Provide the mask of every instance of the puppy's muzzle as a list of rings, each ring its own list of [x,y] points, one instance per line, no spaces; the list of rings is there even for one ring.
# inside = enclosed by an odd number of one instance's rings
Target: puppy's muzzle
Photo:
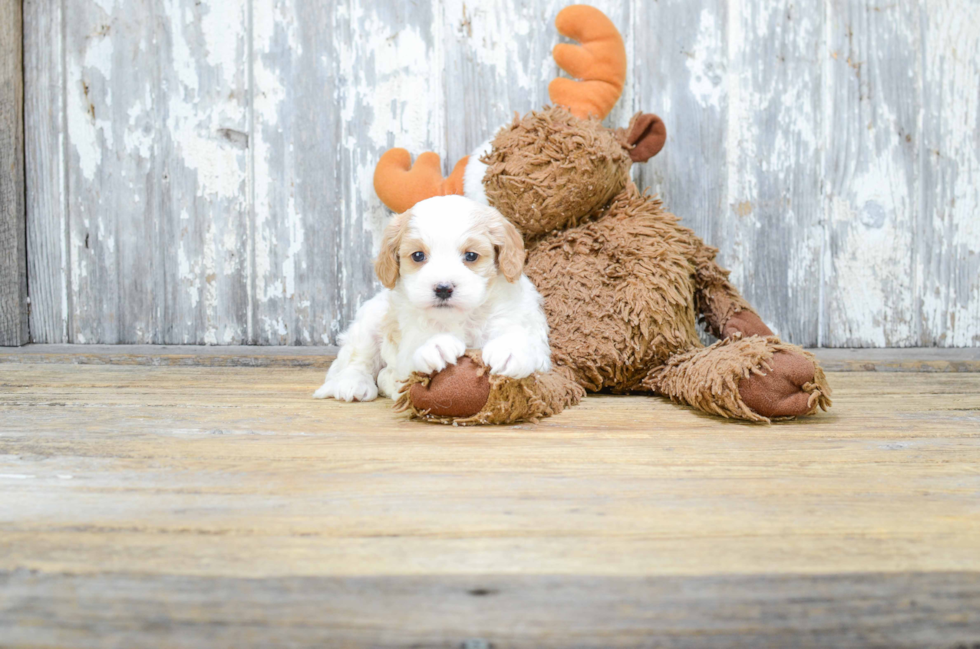
[[[438,284],[434,289],[434,293],[437,298],[441,300],[448,300],[452,296],[453,292],[453,287],[448,284]]]

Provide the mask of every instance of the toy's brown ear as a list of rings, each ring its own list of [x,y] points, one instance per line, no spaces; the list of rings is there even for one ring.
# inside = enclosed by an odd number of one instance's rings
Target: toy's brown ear
[[[657,115],[648,113],[637,113],[631,120],[626,140],[633,147],[630,151],[630,157],[635,162],[645,162],[660,152],[664,145],[667,137],[666,128],[662,120]]]

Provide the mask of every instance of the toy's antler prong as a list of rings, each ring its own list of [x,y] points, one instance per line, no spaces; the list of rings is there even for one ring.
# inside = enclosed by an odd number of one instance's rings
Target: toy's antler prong
[[[573,114],[581,118],[593,115],[601,119],[607,115],[621,95],[626,75],[626,53],[621,35],[614,25],[600,10],[584,5],[572,5],[562,10],[556,18],[556,26],[560,34],[579,41],[582,45],[557,44],[553,51],[555,62],[564,70],[579,81],[563,78],[556,78],[549,84],[549,93],[552,103],[569,108]]]
[[[454,194],[463,195],[463,179],[468,157],[461,158],[448,178],[443,178],[441,171],[440,155],[430,152],[421,153],[412,166],[410,152],[401,148],[393,148],[383,154],[376,167],[374,177],[375,191],[384,204],[397,213],[403,213],[420,201],[431,197]]]

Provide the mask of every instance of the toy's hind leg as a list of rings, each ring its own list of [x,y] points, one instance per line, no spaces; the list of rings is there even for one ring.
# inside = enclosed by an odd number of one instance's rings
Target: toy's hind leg
[[[708,348],[698,348],[672,357],[663,365],[652,370],[643,383],[644,387],[709,413],[757,422],[767,422],[772,418],[789,417],[813,414],[820,408],[826,410],[830,405],[830,389],[823,372],[812,355],[797,346],[782,343],[776,337],[737,336],[716,343]]]

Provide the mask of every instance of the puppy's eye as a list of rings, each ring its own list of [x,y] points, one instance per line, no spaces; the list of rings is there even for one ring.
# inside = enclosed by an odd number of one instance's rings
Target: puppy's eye
[[[424,262],[426,257],[424,252],[420,251],[417,251],[411,254],[411,258],[414,262],[419,263]]]
[[[463,255],[466,262],[475,262],[479,258],[479,254],[474,252],[467,252]]]

